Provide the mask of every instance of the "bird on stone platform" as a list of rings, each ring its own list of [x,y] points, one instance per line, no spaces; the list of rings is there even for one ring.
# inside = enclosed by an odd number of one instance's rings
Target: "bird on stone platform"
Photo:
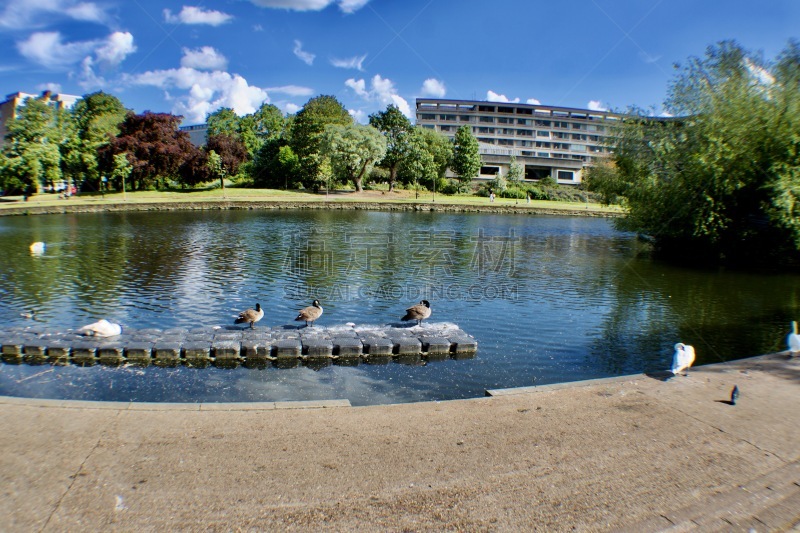
[[[791,328],[790,332],[787,337],[787,345],[791,355],[793,356],[800,352],[800,335],[798,335],[798,326],[796,321],[791,321]]]
[[[247,309],[239,313],[239,314],[234,323],[237,324],[245,323],[249,323],[252,330],[254,328],[254,324],[262,319],[264,315],[264,312],[260,305],[260,303],[256,303],[255,308]]]
[[[430,303],[426,300],[421,300],[420,303],[406,309],[406,314],[400,319],[404,321],[417,320],[417,325],[421,325],[423,320],[430,317],[432,311],[430,307]]]
[[[730,403],[732,405],[736,405],[736,401],[738,400],[740,393],[737,385],[734,385],[734,386],[731,392]]]
[[[108,337],[120,335],[123,330],[119,324],[109,322],[105,319],[102,319],[94,323],[81,327],[78,331],[87,336]]]
[[[323,309],[319,301],[320,300],[314,300],[311,306],[305,308],[300,311],[294,321],[305,321],[307,326],[313,327],[314,321],[318,319],[323,313]]]
[[[688,369],[691,367],[695,360],[695,352],[692,346],[682,343],[678,343],[674,345],[675,349],[673,358],[673,362],[671,370],[674,375],[678,374],[682,371],[686,371],[686,376],[688,376]]]

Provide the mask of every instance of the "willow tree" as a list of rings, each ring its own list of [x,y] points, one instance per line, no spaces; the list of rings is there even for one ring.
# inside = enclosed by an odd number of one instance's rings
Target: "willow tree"
[[[375,127],[358,124],[343,125],[329,124],[325,128],[322,138],[321,150],[322,154],[328,157],[335,176],[343,181],[349,180],[353,182],[357,192],[361,192],[363,188],[363,179],[376,162],[384,158],[387,143],[383,135]]]
[[[670,87],[666,107],[674,118],[658,119],[634,109],[613,133],[612,173],[605,164],[589,175],[590,184],[609,198],[619,195],[627,212],[621,227],[653,236],[658,250],[687,260],[706,259],[735,263],[758,259],[800,259],[800,52],[797,42],[791,42],[775,61],[766,61],[729,40],[708,48],[703,58],[691,57],[685,65],[677,65],[678,72]]]

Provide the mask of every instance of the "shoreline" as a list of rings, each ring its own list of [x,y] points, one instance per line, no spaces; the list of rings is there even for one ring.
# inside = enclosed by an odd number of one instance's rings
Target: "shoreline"
[[[687,375],[668,378],[643,374],[580,382],[476,399],[353,407],[337,402],[319,405],[213,404],[102,404],[1,398],[0,475],[6,488],[0,507],[5,531],[119,530],[124,531],[202,530],[459,531],[533,530],[554,531],[787,531],[800,525],[800,412],[796,407],[800,384],[800,359],[783,352],[694,368]],[[734,383],[742,393],[735,406],[728,401]]]

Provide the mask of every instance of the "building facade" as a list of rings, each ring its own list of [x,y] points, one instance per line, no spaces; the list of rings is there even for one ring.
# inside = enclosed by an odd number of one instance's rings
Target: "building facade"
[[[19,92],[7,95],[6,100],[0,103],[0,147],[4,144],[7,131],[7,124],[16,118],[18,107],[23,104],[26,99],[31,98],[42,100],[48,104],[58,109],[71,108],[82,97],[78,96],[52,93],[51,91],[45,91],[40,95]]]
[[[186,132],[189,134],[190,140],[195,146],[201,147],[206,145],[208,134],[208,124],[195,124],[197,125],[180,126],[178,130]]]
[[[492,179],[499,173],[503,175],[508,173],[512,155],[516,157],[516,162],[524,168],[524,180],[536,180],[551,177],[561,184],[578,184],[582,180],[584,169],[609,151],[604,143],[612,125],[621,119],[622,115],[610,112],[530,104],[497,102],[420,98],[416,100],[416,125],[434,130],[452,138],[461,126],[468,125],[478,141],[482,164],[479,179]]]

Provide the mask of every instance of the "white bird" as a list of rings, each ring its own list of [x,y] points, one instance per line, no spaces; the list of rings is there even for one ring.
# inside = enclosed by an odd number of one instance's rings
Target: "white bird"
[[[791,330],[787,337],[787,345],[790,352],[792,356],[800,352],[800,335],[798,335],[798,326],[796,321],[792,321],[791,324],[792,329]]]
[[[44,242],[37,242],[39,241],[32,243],[30,246],[30,252],[35,255],[39,255],[44,254],[46,246]]]
[[[683,343],[677,343],[675,346],[675,351],[671,370],[674,375],[676,375],[685,369],[688,376],[688,369],[691,367],[695,360],[695,353],[694,348],[690,345],[686,345]]]
[[[107,337],[121,335],[122,329],[119,324],[109,322],[105,319],[102,319],[94,323],[81,327],[78,331],[87,336]]]

